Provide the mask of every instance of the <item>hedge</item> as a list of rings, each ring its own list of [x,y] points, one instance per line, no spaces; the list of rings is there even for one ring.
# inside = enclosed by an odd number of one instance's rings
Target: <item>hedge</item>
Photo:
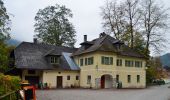
[[[3,75],[5,74],[0,73],[0,96],[10,92],[13,91],[20,89],[20,85],[21,79],[17,76]]]

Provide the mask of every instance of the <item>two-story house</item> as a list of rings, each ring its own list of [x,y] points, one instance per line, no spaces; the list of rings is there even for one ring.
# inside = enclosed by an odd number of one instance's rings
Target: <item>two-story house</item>
[[[71,48],[38,43],[36,41],[33,43],[24,42],[19,45],[14,51],[16,68],[21,70],[21,74],[22,80],[27,80],[33,84],[38,84],[39,82],[46,83],[51,87],[55,88],[58,87],[69,87],[73,86],[85,88],[111,88],[116,87],[117,82],[122,83],[123,88],[146,88],[146,75],[145,66],[146,64],[144,56],[138,53],[127,46],[121,41],[117,40],[110,36],[105,34],[106,33],[101,33],[99,37],[91,41],[87,41],[87,35],[84,35],[84,42],[82,42],[80,48]]]

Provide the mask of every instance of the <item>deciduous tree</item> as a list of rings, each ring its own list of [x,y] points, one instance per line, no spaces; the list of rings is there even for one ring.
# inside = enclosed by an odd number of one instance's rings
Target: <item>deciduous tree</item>
[[[160,52],[161,48],[166,45],[163,44],[166,42],[165,33],[169,26],[168,23],[169,25],[168,21],[169,23],[169,16],[167,12],[169,10],[167,9],[160,3],[161,4],[156,3],[156,1],[154,0],[142,0],[141,4],[141,8],[142,12],[141,10],[142,15],[141,20],[141,25],[142,25],[141,29],[143,29],[142,32],[145,37],[146,41],[146,47],[145,54],[148,55],[149,55],[149,49],[150,47],[154,48],[155,51]]]
[[[119,2],[119,3],[111,1],[107,1],[105,5],[101,8],[102,12],[101,14],[104,21],[103,23],[103,27],[111,33],[113,33],[115,38],[125,41],[131,47],[136,49],[135,45],[138,45],[140,41],[141,42],[142,42],[140,47],[144,48],[144,55],[149,58],[149,53],[150,53],[149,49],[154,48],[153,50],[159,52],[164,45],[163,45],[166,41],[164,34],[169,26],[169,16],[167,12],[168,10],[163,5],[162,7],[160,2],[160,4],[156,3],[158,1],[152,0],[124,0],[126,1]],[[142,39],[139,39],[139,35],[140,37]]]
[[[4,42],[4,40],[9,39],[10,36],[8,32],[9,32],[10,28],[10,24],[11,22],[9,18],[9,14],[8,14],[6,9],[2,0],[0,0],[0,42]]]
[[[5,40],[9,39],[10,37],[9,33],[10,27],[10,22],[11,22],[9,18],[9,16],[2,0],[0,0],[0,72],[4,72],[6,68],[7,70],[8,66],[8,59],[9,55],[8,57],[9,54],[7,45],[5,44]]]
[[[35,28],[35,32],[39,32],[34,36],[36,37],[40,40],[45,43],[61,46],[66,46],[73,47],[76,41],[75,38],[75,31],[74,27],[70,21],[69,23],[69,18],[73,17],[72,16],[71,10],[65,7],[66,6],[61,6],[57,4],[54,6],[49,6],[43,9],[40,9],[37,13],[35,17],[35,20],[36,22],[34,26]]]

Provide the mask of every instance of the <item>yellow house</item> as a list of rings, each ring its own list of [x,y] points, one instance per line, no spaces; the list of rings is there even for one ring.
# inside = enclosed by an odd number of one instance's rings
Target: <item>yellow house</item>
[[[33,84],[37,84],[41,82],[43,83],[47,83],[50,88],[61,88],[59,87],[66,88],[70,87],[93,88],[115,88],[120,85],[124,88],[146,88],[146,75],[145,66],[146,64],[144,56],[138,53],[127,46],[121,41],[117,40],[110,36],[105,34],[106,33],[101,33],[99,37],[91,41],[87,41],[87,35],[84,35],[84,42],[82,43],[80,48],[71,48],[37,43],[36,41],[33,43],[24,42],[19,45],[14,51],[15,57],[15,63],[17,68],[21,70],[22,74],[21,73],[22,80],[27,80]]]

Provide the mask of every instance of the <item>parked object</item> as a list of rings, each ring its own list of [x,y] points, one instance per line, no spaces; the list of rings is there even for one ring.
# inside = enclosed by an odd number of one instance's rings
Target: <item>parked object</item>
[[[162,79],[155,79],[157,80],[153,80],[153,83],[157,85],[164,85],[165,83],[166,82]]]
[[[36,100],[35,91],[35,87],[31,85],[28,83],[22,83],[21,86],[22,86],[22,90],[20,90],[20,94],[23,100]]]
[[[170,79],[163,79],[165,82],[165,84],[169,84],[170,83]]]

